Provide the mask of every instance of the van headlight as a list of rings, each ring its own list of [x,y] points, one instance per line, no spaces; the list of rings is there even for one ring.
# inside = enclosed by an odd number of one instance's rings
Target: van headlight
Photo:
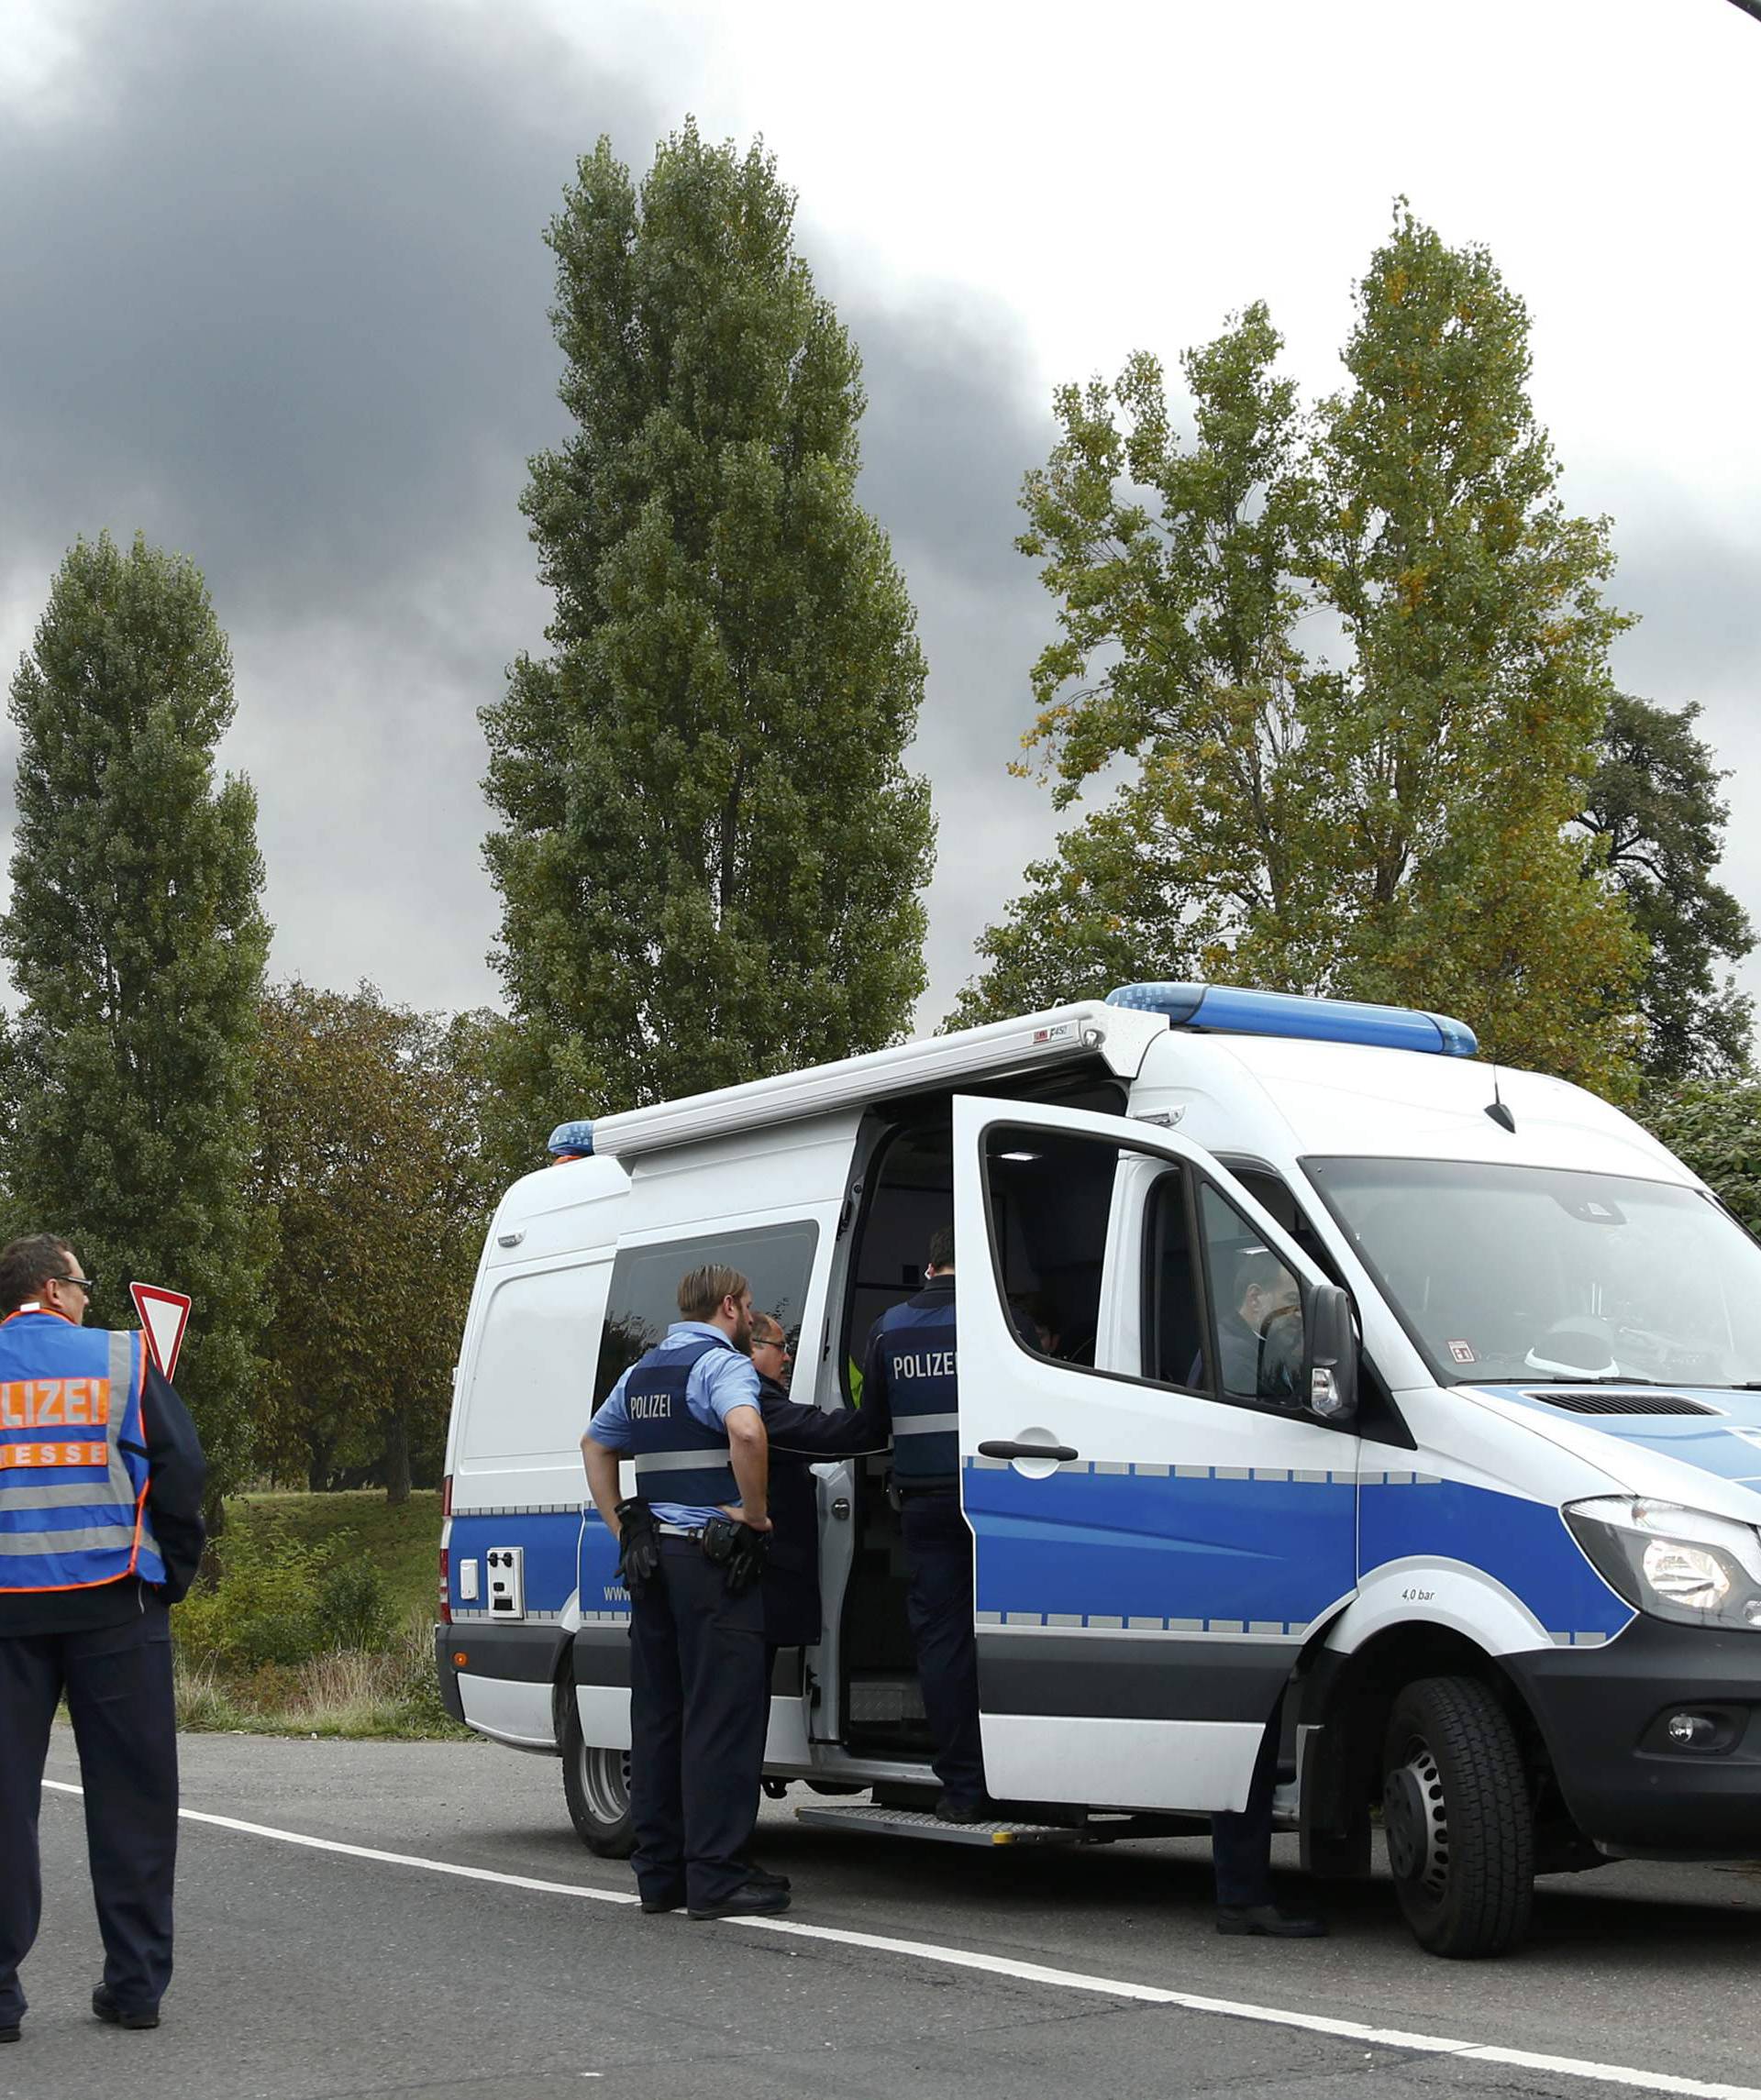
[[[1562,1514],[1578,1542],[1611,1586],[1635,1609],[1678,1623],[1761,1631],[1761,1532],[1734,1520],[1647,1498],[1608,1496],[1567,1506]]]

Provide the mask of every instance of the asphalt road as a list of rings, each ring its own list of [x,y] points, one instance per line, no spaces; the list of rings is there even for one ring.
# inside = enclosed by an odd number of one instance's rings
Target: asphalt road
[[[747,2100],[772,2094],[1022,2100],[1028,2095],[1296,2094],[1306,2100],[1462,2094],[1595,2095],[1635,2089],[1761,2096],[1761,1872],[1627,1865],[1543,1884],[1530,1950],[1504,1963],[1444,1963],[1420,1954],[1395,1918],[1386,1885],[1330,1890],[1331,1940],[1287,1944],[1220,1940],[1212,1929],[1205,1847],[1187,1842],[1074,1851],[991,1851],[811,1831],[792,1824],[790,1803],[767,1807],[765,1859],[795,1877],[794,1930],[639,1916],[626,1869],[586,1854],[567,1823],[557,1764],[481,1744],[341,1744],[207,1736],[184,1740],[185,1809],[467,1873],[320,1849],[195,1818],[183,1826],[177,1973],[159,2031],[127,2035],[93,2021],[87,2003],[101,1961],[86,1882],[78,1797],[50,1789],[43,1805],[45,1930],[25,1973],[31,2002],[21,2043],[0,2050],[0,2100],[545,2100],[593,2089],[638,2100]],[[72,1740],[58,1730],[50,1777],[77,1782]],[[1167,2002],[1156,1994],[1197,1995],[1228,2010]],[[1277,2013],[1355,2030],[1277,2024]],[[1627,2074],[1620,2081],[1585,2074],[1586,2061]],[[1497,2049],[1490,2059],[1437,2043]]]

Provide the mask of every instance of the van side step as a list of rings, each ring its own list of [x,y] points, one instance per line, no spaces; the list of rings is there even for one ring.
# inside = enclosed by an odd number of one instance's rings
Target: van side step
[[[981,1846],[1039,1845],[1079,1842],[1084,1833],[1078,1829],[1002,1819],[959,1824],[940,1820],[932,1813],[861,1805],[851,1807],[801,1807],[795,1810],[797,1821],[811,1827],[886,1836]]]

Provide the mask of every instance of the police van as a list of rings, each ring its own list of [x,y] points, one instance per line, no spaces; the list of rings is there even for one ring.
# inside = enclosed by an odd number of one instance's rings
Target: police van
[[[1202,1829],[1208,1812],[1240,1808],[1270,1718],[1282,1729],[1277,1816],[1317,1875],[1367,1874],[1377,1824],[1399,1906],[1422,1945],[1444,1956],[1500,1953],[1522,1939],[1534,1877],[1620,1858],[1761,1856],[1761,1249],[1692,1174],[1624,1114],[1568,1083],[1486,1064],[1462,1023],[1417,1011],[1165,983],[602,1119],[565,1140],[581,1155],[516,1182],[491,1225],[467,1321],[449,1434],[437,1664],[449,1709],[495,1741],[559,1756],[569,1811],[595,1851],[627,1852],[628,1612],[610,1535],[585,1498],[578,1442],[593,1408],[671,1319],[680,1275],[711,1259],[737,1266],[796,1342],[794,1398],[850,1405],[875,1318],[918,1288],[930,1232],[955,1223],[962,1503],[972,1534],[987,1784],[1011,1819],[962,1834],[993,1841],[1096,1841]],[[818,1466],[824,1619],[818,1644],[778,1658],[766,1754],[768,1784],[807,1783],[803,1820],[935,1835],[932,1777],[885,1457]]]

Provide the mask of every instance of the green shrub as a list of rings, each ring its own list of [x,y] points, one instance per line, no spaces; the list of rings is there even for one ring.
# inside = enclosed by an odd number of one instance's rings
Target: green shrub
[[[466,1737],[440,1706],[432,1646],[432,1504],[390,1513],[361,1496],[233,1498],[227,1529],[211,1553],[207,1583],[173,1614],[179,1726],[193,1730],[263,1731],[276,1734],[397,1738]]]
[[[383,1576],[374,1564],[358,1557],[340,1561],[325,1571],[313,1616],[317,1651],[355,1650],[377,1652],[388,1647],[393,1633],[393,1608]],[[347,1533],[338,1535],[338,1544],[353,1543]]]
[[[209,1659],[231,1668],[255,1668],[268,1663],[294,1664],[311,1652],[312,1626],[327,1553],[294,1538],[272,1515],[254,1513],[249,1521],[233,1523],[213,1550],[215,1581],[193,1592],[172,1620],[181,1644],[192,1657]]]

